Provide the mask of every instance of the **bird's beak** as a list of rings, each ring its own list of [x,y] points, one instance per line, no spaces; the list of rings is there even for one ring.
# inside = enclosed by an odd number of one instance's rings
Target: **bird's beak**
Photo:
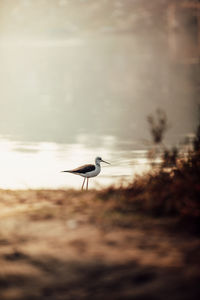
[[[110,163],[103,160],[100,160],[103,162],[107,164],[111,164]]]

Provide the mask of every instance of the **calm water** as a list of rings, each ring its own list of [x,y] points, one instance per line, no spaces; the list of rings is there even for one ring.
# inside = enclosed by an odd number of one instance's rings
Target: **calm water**
[[[113,184],[118,185],[121,181],[126,182],[132,179],[135,174],[140,174],[148,169],[148,162],[146,158],[146,150],[142,150],[142,146],[135,145],[124,141],[119,141],[115,138],[111,136],[104,136],[99,138],[97,144],[94,136],[79,135],[75,143],[70,144],[47,142],[26,142],[9,140],[8,138],[1,137],[0,142],[0,157],[1,173],[0,188],[8,189],[47,188],[53,189],[60,188],[73,188],[80,189],[82,182],[82,177],[70,174],[60,173],[60,171],[76,167],[86,163],[93,163],[95,157],[101,155],[103,159],[109,161],[112,165],[102,165],[102,171],[99,176],[90,181],[90,187],[99,188]]]
[[[0,188],[18,189],[35,188],[75,188],[80,189],[82,182],[82,177],[59,172],[87,163],[93,163],[96,156],[101,156],[112,165],[102,165],[102,171],[100,175],[90,181],[90,186],[96,188],[131,180],[136,173],[140,174],[148,168],[145,141],[151,139],[147,120],[147,116],[160,108],[166,112],[170,126],[165,138],[165,142],[176,145],[179,140],[179,136],[192,132],[194,127],[194,106],[195,100],[188,86],[190,81],[182,68],[176,68],[171,64],[163,38],[154,39],[155,34],[142,34],[134,32],[133,34],[124,34],[95,35],[95,38],[82,35],[63,36],[63,38],[55,38],[48,36],[41,38],[26,38],[22,39],[14,38],[2,39],[0,33],[0,108],[0,161],[1,171]]]
[[[86,163],[93,163],[95,157],[100,156],[111,162],[111,166],[103,165],[101,174],[90,182],[91,186],[96,188],[129,180],[137,173],[141,173],[148,168],[145,143],[139,140],[151,139],[147,117],[159,108],[166,111],[169,127],[163,143],[175,146],[180,142],[179,138],[194,131],[196,124],[196,105],[199,101],[199,94],[196,87],[197,65],[187,55],[189,51],[188,45],[195,49],[197,41],[196,35],[197,27],[187,31],[188,24],[198,25],[192,14],[192,22],[187,17],[179,19],[179,12],[170,19],[167,5],[149,5],[150,1],[126,1],[49,1],[39,0],[37,1],[0,1],[1,18],[0,33],[0,159],[1,172],[0,188],[22,189],[27,188],[80,188],[82,181],[81,177],[60,173],[61,170],[73,168]],[[181,30],[174,31],[174,21]],[[178,52],[185,52],[180,57]]]

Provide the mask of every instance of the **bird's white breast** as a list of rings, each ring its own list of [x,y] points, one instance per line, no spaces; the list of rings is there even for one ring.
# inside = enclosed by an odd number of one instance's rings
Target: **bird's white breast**
[[[96,164],[95,168],[96,169],[90,172],[84,173],[86,174],[81,174],[82,176],[88,178],[97,176],[100,172],[101,171],[101,167],[97,165]]]

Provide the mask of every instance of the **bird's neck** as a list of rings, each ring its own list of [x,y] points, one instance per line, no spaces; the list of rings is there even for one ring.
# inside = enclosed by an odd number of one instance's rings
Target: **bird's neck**
[[[101,168],[100,163],[97,162],[96,164],[96,168]]]

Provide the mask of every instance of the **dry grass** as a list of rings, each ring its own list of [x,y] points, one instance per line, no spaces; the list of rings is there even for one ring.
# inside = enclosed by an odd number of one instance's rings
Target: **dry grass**
[[[110,189],[100,192],[93,191],[83,192],[59,190],[55,191],[48,190],[6,191],[0,191],[0,300],[63,299],[180,299],[198,299],[199,290],[198,283],[200,274],[198,264],[200,260],[199,251],[200,241],[198,237],[184,234],[178,230],[175,231],[177,218],[154,218],[151,214],[143,213],[139,204],[146,197],[144,189],[149,179],[145,178],[136,181],[134,186],[124,189]]]

